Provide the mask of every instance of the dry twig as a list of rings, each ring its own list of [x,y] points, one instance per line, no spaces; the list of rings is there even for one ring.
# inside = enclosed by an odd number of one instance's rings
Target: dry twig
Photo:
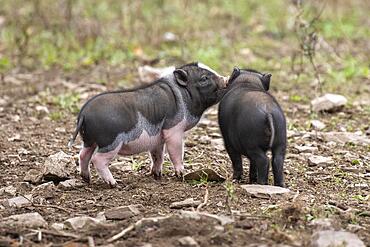
[[[208,186],[206,186],[206,189],[203,203],[199,204],[196,211],[197,211],[199,212],[202,207],[206,206],[208,202],[209,196]]]

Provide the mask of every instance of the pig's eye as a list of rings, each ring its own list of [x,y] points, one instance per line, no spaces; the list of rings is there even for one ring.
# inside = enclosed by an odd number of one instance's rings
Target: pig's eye
[[[202,82],[204,82],[208,80],[208,76],[205,75],[201,77],[200,80]]]

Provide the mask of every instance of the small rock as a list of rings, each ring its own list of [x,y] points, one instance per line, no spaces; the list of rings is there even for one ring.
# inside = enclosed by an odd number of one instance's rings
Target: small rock
[[[1,223],[0,221],[0,227],[1,225],[5,226],[24,227],[32,228],[45,227],[46,227],[47,223],[39,213],[35,212],[33,213],[28,213],[16,215],[13,215],[2,219]]]
[[[64,229],[64,224],[62,223],[54,223],[52,224],[51,224],[50,228],[56,230],[56,231],[60,231]]]
[[[72,156],[67,154],[62,151],[59,152],[53,155],[51,155],[45,160],[44,165],[44,169],[42,173],[43,175],[44,180],[49,181],[59,182],[62,181],[69,179],[71,175],[75,170],[74,160]]]
[[[216,148],[214,149],[220,150],[220,151],[224,150],[224,143],[222,138],[218,138],[216,139],[211,139],[210,141],[212,146]]]
[[[44,115],[48,115],[50,113],[47,107],[45,106],[37,105],[35,108],[38,113]]]
[[[66,129],[61,127],[57,127],[56,129],[55,127],[55,131],[61,133],[66,133]]]
[[[324,111],[333,112],[337,111],[347,103],[347,99],[344,96],[336,94],[324,94],[326,95],[317,98],[311,101],[312,110],[316,112]]]
[[[225,181],[225,178],[223,177],[215,171],[211,169],[207,168],[205,168],[203,169],[198,170],[185,174],[184,176],[184,180],[188,181],[205,179],[209,182],[213,181],[216,182],[221,182]]]
[[[334,223],[332,219],[326,218],[317,218],[319,219],[315,219],[310,222],[309,225],[314,227],[316,231],[317,230],[332,230],[334,229],[333,225]]]
[[[32,192],[38,192],[40,191],[45,192],[49,192],[54,190],[55,188],[55,186],[53,182],[48,182],[37,186],[32,189]]]
[[[19,141],[23,140],[21,139],[21,135],[20,134],[17,134],[13,135],[11,138],[10,136],[7,140],[10,142]]]
[[[65,226],[68,226],[66,227],[71,228],[78,231],[79,230],[92,228],[91,227],[99,226],[101,223],[100,221],[94,218],[87,216],[78,216],[80,217],[76,217],[68,219],[65,222]]]
[[[82,187],[84,186],[84,183],[81,181],[77,179],[70,179],[59,183],[58,188],[68,189]]]
[[[145,83],[149,83],[160,78],[172,73],[175,69],[175,67],[173,66],[162,68],[156,68],[146,65],[144,66],[140,66],[138,69],[139,76],[140,80],[141,81]]]
[[[104,211],[105,218],[108,220],[121,220],[129,218],[140,214],[140,212],[139,207],[141,206],[142,208],[142,205],[131,205],[127,206],[122,206],[109,209]]]
[[[141,220],[135,223],[135,229],[141,229],[145,227],[151,227],[151,226],[159,224],[164,221],[172,217],[171,215],[167,216],[151,217],[141,219]]]
[[[314,247],[340,247],[344,246],[349,247],[365,247],[365,244],[359,239],[357,235],[344,231],[338,231],[326,230],[324,231],[320,231],[313,234],[311,238],[311,246]]]
[[[178,240],[180,244],[180,246],[187,247],[197,247],[200,245],[194,240],[195,239],[189,236],[184,236],[186,237],[183,237],[179,239]]]
[[[258,185],[251,184],[247,185],[241,185],[242,188],[249,194],[254,197],[260,198],[267,199],[274,197],[284,196],[286,195],[290,195],[290,191],[289,189],[275,186],[265,185]]]
[[[315,155],[312,155],[308,157],[307,161],[309,166],[322,166],[334,164],[334,162],[332,158],[331,157],[327,157]]]
[[[20,196],[9,199],[3,202],[3,205],[6,207],[13,207],[22,208],[20,207],[28,206],[32,205],[32,195],[30,194],[31,195]]]
[[[200,220],[201,218],[202,217],[209,218],[217,221],[222,225],[230,224],[234,222],[234,220],[228,216],[211,214],[203,212],[181,210],[180,213],[180,214],[182,217],[196,220]]]
[[[113,171],[120,171],[125,172],[132,171],[132,165],[129,163],[125,161],[121,162],[117,162],[110,165],[109,168]]]
[[[317,130],[321,130],[325,128],[326,127],[325,123],[322,122],[318,120],[311,120],[311,122],[310,122],[312,127]]]
[[[14,196],[15,195],[17,190],[14,186],[10,185],[11,186],[4,187],[0,189],[0,195],[7,194]]]
[[[173,42],[177,40],[178,38],[174,33],[170,32],[165,32],[163,36],[163,40],[169,42]]]
[[[173,202],[170,206],[170,208],[176,209],[180,209],[186,207],[196,207],[201,204],[201,201],[197,200],[194,200],[193,198],[190,198],[186,199],[182,201],[177,202]]]
[[[37,184],[41,182],[42,180],[42,173],[38,170],[34,169],[30,169],[26,174],[24,178],[24,181],[29,182],[33,184]]]
[[[314,153],[318,152],[318,148],[316,147],[307,146],[303,146],[295,145],[294,148],[300,153]]]
[[[343,144],[347,143],[351,143],[359,145],[370,145],[370,139],[365,135],[359,134],[361,133],[343,132],[323,132],[322,134],[321,132],[321,137],[327,142],[333,142]]]

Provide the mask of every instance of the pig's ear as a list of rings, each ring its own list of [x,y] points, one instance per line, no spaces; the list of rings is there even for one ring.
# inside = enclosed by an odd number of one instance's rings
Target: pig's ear
[[[268,91],[269,89],[271,77],[272,75],[269,73],[265,74],[263,74],[262,79],[262,83],[265,90]]]
[[[181,69],[177,69],[173,72],[175,77],[175,78],[178,84],[182,86],[187,86],[188,78],[187,72]]]

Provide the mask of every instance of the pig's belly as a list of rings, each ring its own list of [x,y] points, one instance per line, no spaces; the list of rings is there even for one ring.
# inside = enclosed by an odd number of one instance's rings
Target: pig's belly
[[[160,132],[156,135],[155,136],[151,136],[144,130],[140,136],[136,139],[127,143],[128,144],[123,144],[119,152],[119,154],[124,155],[131,155],[136,154],[147,151],[151,151],[152,150],[156,147],[161,144],[163,144],[163,141],[162,136]]]

